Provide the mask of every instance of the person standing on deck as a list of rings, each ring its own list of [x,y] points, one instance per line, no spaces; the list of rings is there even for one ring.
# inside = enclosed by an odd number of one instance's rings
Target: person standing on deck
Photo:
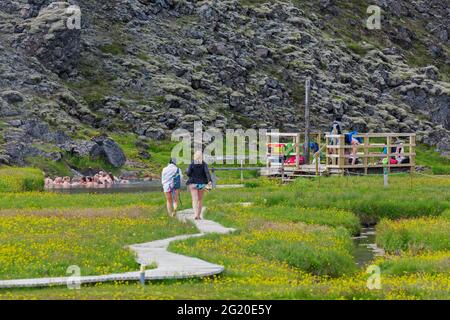
[[[340,135],[342,134],[340,122],[337,118],[332,124],[332,129],[331,127],[330,135]],[[334,137],[329,140],[330,145],[336,146],[339,145],[339,138],[335,137]],[[328,151],[329,154],[337,154],[337,149],[331,148],[329,148]],[[336,164],[336,158],[331,158],[332,162],[332,164]]]
[[[352,161],[351,160],[351,165],[355,165],[356,163],[357,157],[358,147],[360,144],[360,143],[356,138],[352,137],[351,136],[352,153],[351,157]]]
[[[163,190],[166,198],[166,205],[168,214],[173,217],[175,217],[178,206],[180,189],[181,189],[182,174],[180,168],[178,168],[176,164],[177,162],[175,158],[171,158],[168,165],[163,169],[162,174],[161,181],[163,186]]]
[[[187,182],[188,188],[190,190],[192,198],[192,204],[194,211],[196,221],[197,220],[201,219],[202,206],[203,194],[205,189],[210,189],[212,184],[212,180],[210,174],[208,166],[203,160],[203,155],[201,151],[196,151],[194,155],[194,161],[190,164],[186,173],[189,178]]]

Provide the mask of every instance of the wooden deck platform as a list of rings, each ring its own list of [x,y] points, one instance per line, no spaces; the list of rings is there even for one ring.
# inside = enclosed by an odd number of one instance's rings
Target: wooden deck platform
[[[308,164],[299,164],[302,157],[300,151],[304,149],[300,141],[300,133],[268,133],[268,158],[266,167],[261,169],[261,176],[281,177],[285,181],[289,181],[298,177],[306,177],[328,175],[363,174],[371,174],[382,173],[385,169],[389,172],[412,172],[415,168],[415,143],[416,135],[412,133],[369,133],[352,135],[360,141],[354,145],[345,143],[345,134],[325,134],[324,144],[320,139],[322,135],[318,134],[317,144],[319,145],[319,150],[309,157],[313,160]],[[286,151],[289,152],[289,157],[295,157],[295,163],[286,163]],[[285,144],[278,140],[289,138],[293,141]],[[396,163],[391,159],[402,159],[406,161]],[[352,165],[353,156],[358,160]],[[279,163],[273,162],[276,158],[280,159]]]

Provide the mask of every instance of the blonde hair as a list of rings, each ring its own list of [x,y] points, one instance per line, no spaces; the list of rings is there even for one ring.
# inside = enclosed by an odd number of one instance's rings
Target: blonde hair
[[[202,151],[199,150],[194,153],[194,163],[199,164],[201,164],[203,161],[203,156]]]

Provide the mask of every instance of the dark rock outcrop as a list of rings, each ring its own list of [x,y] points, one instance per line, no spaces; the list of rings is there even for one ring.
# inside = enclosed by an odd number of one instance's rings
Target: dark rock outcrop
[[[91,150],[91,156],[104,156],[107,161],[112,165],[117,168],[118,168],[124,165],[126,161],[126,157],[123,151],[117,143],[112,139],[108,137],[104,136],[100,136],[92,139],[95,144]]]
[[[48,68],[59,75],[66,77],[72,73],[77,64],[81,50],[81,30],[71,25],[67,20],[75,14],[67,9],[70,7],[68,2],[51,2],[48,6],[41,9],[36,17],[28,20],[24,25],[24,31],[17,44],[29,55],[35,56]]]

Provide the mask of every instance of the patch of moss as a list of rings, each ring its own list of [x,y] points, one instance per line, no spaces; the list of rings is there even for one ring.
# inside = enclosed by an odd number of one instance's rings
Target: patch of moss
[[[33,143],[32,146],[36,148],[45,152],[58,152],[61,150],[55,146],[55,145],[47,143]]]
[[[85,80],[81,81],[70,81],[65,83],[68,87],[82,96],[90,108],[94,111],[101,104],[104,97],[111,94],[112,90],[110,82],[114,80],[112,76],[103,71],[101,61],[93,57],[85,57],[80,61],[79,68],[80,73]]]
[[[305,100],[305,87],[303,83],[297,83],[293,86],[292,93],[292,98],[295,104],[303,104]]]
[[[94,137],[98,136],[103,133],[101,129],[100,130],[96,130],[91,127],[85,126],[83,126],[83,128],[79,130],[76,131],[75,134],[71,136],[73,139],[88,140],[89,140]]]
[[[146,62],[150,61],[150,58],[145,52],[141,52],[136,56],[140,59]]]
[[[347,48],[351,50],[353,52],[357,54],[362,56],[366,54],[368,51],[367,49],[362,46],[358,43],[354,42],[349,42],[351,43],[347,43]]]
[[[99,48],[103,53],[115,55],[123,55],[125,52],[125,48],[126,48],[124,44],[117,42],[113,42],[113,43],[100,46],[99,47]]]
[[[244,6],[251,6],[260,5],[266,3],[275,2],[272,0],[239,0],[239,3]]]
[[[77,157],[69,154],[65,154],[63,158],[68,167],[73,168],[78,171],[83,171],[87,169],[99,169],[106,171],[111,172],[115,174],[119,172],[119,169],[114,167],[102,158],[95,159],[90,157]]]
[[[44,172],[48,175],[53,177],[56,176],[70,176],[71,174],[70,170],[66,164],[62,161],[55,161],[41,157],[29,157],[25,159],[27,164],[35,168],[38,168]]]
[[[413,45],[413,50],[409,51],[406,55],[408,64],[414,67],[424,67],[433,64],[433,60],[430,56],[426,48],[423,44],[416,42]]]
[[[266,65],[264,68],[264,72],[275,79],[281,82],[282,80],[283,82],[283,75],[280,66],[273,64],[269,64],[271,65]]]
[[[165,96],[155,96],[153,97],[153,101],[154,101],[159,104],[162,104],[166,102],[166,100]]]
[[[248,128],[252,126],[255,122],[255,120],[246,116],[242,115],[239,115],[235,114],[234,118],[235,118],[237,122],[243,126],[245,127],[243,128]]]

